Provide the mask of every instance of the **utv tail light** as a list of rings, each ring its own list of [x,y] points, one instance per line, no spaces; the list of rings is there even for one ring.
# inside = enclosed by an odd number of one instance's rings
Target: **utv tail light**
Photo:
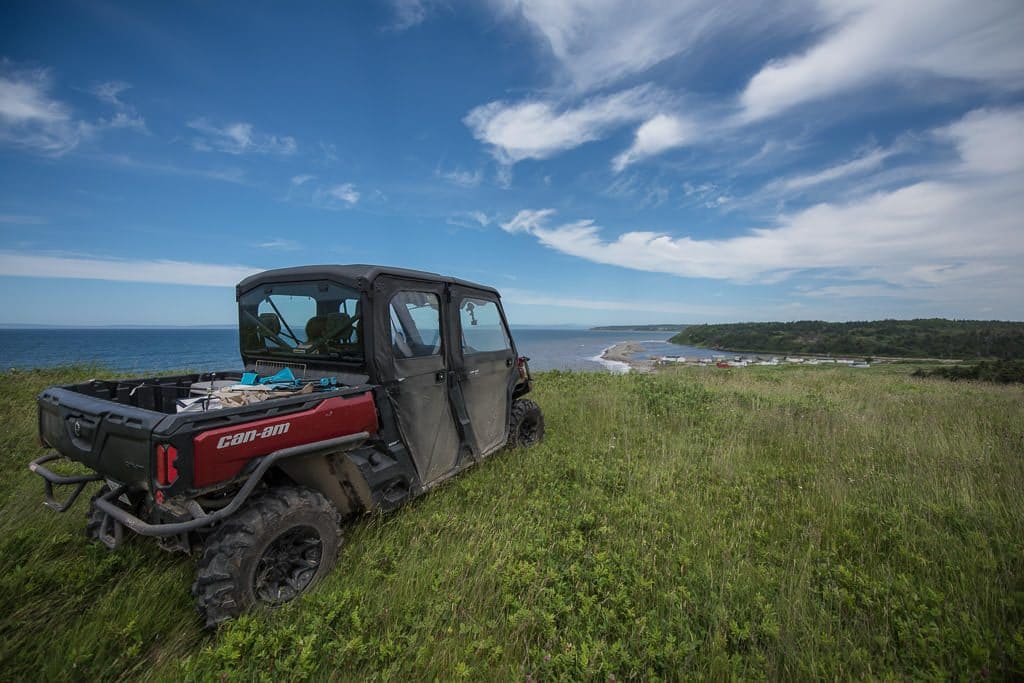
[[[156,480],[159,485],[163,486],[167,486],[174,483],[178,477],[178,471],[175,464],[178,452],[175,447],[169,444],[161,444],[156,447]]]
[[[530,359],[527,357],[518,357],[517,360],[516,365],[520,379],[524,381],[529,380],[528,374],[527,363]]]

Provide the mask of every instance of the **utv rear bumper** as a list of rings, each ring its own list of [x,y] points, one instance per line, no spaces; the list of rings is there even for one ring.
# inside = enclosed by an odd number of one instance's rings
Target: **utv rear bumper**
[[[239,490],[226,506],[207,514],[197,502],[191,500],[187,506],[191,519],[180,521],[151,523],[143,520],[117,504],[117,500],[130,490],[123,485],[94,500],[93,505],[105,515],[100,534],[100,540],[112,548],[120,544],[123,527],[143,536],[164,537],[178,536],[216,524],[235,513],[251,495],[269,468],[283,459],[296,457],[330,453],[357,446],[370,436],[366,431],[279,450],[261,458]],[[58,453],[50,453],[30,462],[29,469],[44,479],[46,505],[59,512],[64,512],[72,506],[88,483],[104,479],[100,474],[66,476],[52,472],[44,465],[64,457]],[[62,503],[54,496],[54,486],[72,486],[76,487],[68,498]]]

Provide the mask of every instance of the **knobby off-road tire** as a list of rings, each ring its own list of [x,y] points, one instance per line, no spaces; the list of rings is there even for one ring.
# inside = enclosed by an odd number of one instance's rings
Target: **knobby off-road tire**
[[[544,418],[540,407],[533,401],[526,399],[514,400],[511,412],[508,447],[530,447],[542,441],[544,434]]]
[[[207,628],[212,628],[256,605],[277,606],[294,598],[314,585],[332,569],[343,541],[340,525],[341,519],[335,507],[321,493],[301,487],[277,487],[270,489],[250,501],[207,538],[197,568],[196,579],[192,591]]]

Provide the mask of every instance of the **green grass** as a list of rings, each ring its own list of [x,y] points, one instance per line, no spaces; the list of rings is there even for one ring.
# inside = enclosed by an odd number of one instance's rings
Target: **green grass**
[[[60,516],[42,507],[42,485],[24,466],[36,454],[34,393],[48,384],[101,374],[87,369],[7,373],[0,384],[0,463],[0,679],[150,678],[171,680],[336,679],[347,680],[792,678],[1020,678],[1024,672],[1024,387],[910,378],[904,366],[866,370],[823,368],[676,369],[656,376],[549,373],[538,376],[536,397],[547,415],[548,438],[534,450],[505,452],[391,515],[367,517],[354,524],[335,572],[313,593],[276,612],[250,615],[211,635],[202,633],[189,596],[192,562],[138,538],[113,555],[84,541],[82,507]]]

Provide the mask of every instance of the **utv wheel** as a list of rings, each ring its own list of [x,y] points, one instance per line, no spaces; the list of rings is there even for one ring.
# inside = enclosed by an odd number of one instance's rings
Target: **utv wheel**
[[[530,447],[540,442],[544,435],[544,418],[540,408],[535,402],[525,399],[514,400],[511,412],[508,445],[512,447]]]
[[[295,598],[315,584],[332,569],[343,541],[340,529],[340,516],[332,504],[321,494],[309,489],[293,487],[272,488],[251,501],[206,539],[192,591],[206,626],[210,629],[256,605],[276,607]]]

